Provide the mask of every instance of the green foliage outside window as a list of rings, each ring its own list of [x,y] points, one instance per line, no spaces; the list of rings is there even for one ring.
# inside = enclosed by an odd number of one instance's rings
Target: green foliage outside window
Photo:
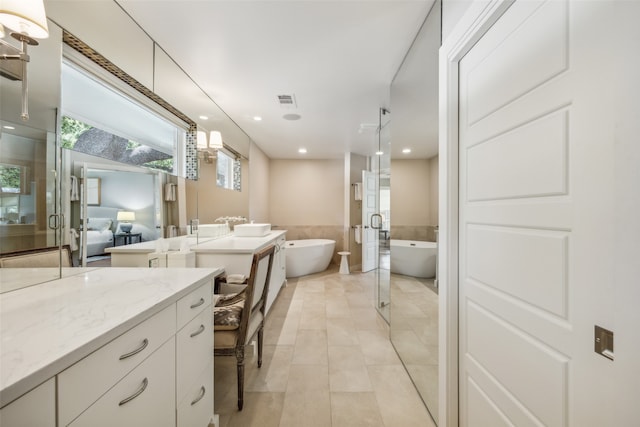
[[[21,171],[19,167],[8,166],[0,165],[0,188],[6,190],[10,189],[16,191],[14,192],[19,192],[20,186],[20,180],[21,178],[20,173]]]
[[[67,116],[62,116],[61,137],[62,148],[73,149],[78,139],[82,133],[93,128],[91,126]],[[174,158],[169,158],[150,161],[140,165],[146,167],[167,172],[172,173],[174,169]],[[127,150],[133,150],[138,147],[142,146],[142,144],[129,140],[127,143]]]
[[[74,146],[78,138],[83,132],[92,128],[91,126],[63,115],[62,119],[61,134],[62,148],[73,149]]]

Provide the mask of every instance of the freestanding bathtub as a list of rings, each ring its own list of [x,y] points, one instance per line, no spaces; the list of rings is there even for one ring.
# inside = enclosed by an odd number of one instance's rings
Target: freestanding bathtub
[[[332,258],[336,241],[327,239],[305,239],[303,240],[296,240],[286,241],[285,245],[286,263],[286,277],[289,278],[302,276],[324,271],[327,269]]]
[[[391,239],[390,244],[390,268],[391,272],[399,274],[421,278],[433,278],[436,274],[436,266],[437,246],[436,242],[397,240]]]

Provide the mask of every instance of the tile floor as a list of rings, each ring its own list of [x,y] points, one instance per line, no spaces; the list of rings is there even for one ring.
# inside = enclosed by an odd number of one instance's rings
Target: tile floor
[[[373,275],[355,272],[349,275],[339,275],[336,268],[326,272],[297,279],[290,279],[287,287],[283,289],[267,317],[262,368],[258,369],[250,347],[247,352],[245,374],[245,399],[243,411],[239,412],[236,405],[236,373],[234,357],[215,357],[215,411],[220,417],[220,427],[278,426],[283,427],[346,427],[373,426],[396,427],[433,427],[433,422],[389,340],[388,326],[374,309]]]

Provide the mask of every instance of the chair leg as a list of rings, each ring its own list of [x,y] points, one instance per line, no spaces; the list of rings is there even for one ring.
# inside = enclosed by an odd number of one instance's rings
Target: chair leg
[[[261,327],[258,332],[258,367],[260,368],[262,365],[262,360],[263,340],[263,327]]]
[[[244,380],[244,349],[238,350],[237,348],[236,352],[237,364],[237,385],[238,389],[237,394],[237,400],[238,410],[242,412],[243,406],[243,402]]]

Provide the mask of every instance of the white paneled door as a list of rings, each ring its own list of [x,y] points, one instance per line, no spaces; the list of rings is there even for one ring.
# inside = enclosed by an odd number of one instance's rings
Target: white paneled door
[[[620,99],[630,92],[640,96],[639,76],[621,85],[618,74],[629,64],[637,69],[640,34],[630,20],[640,20],[638,2],[582,1],[515,1],[459,62],[459,240],[459,358],[460,424],[464,426],[589,426],[640,425],[640,418],[619,407],[619,390],[633,389],[619,370],[637,371],[637,361],[611,360],[594,352],[594,325],[614,331],[614,355],[639,335],[616,314],[616,302],[632,294],[631,285],[637,280],[630,269],[616,269],[617,228],[620,212],[616,209],[627,203],[638,212],[637,196],[628,201],[628,192],[636,193],[638,184],[618,179],[626,156],[638,154],[638,134],[631,153],[620,152]],[[634,30],[623,35],[620,27]]]

